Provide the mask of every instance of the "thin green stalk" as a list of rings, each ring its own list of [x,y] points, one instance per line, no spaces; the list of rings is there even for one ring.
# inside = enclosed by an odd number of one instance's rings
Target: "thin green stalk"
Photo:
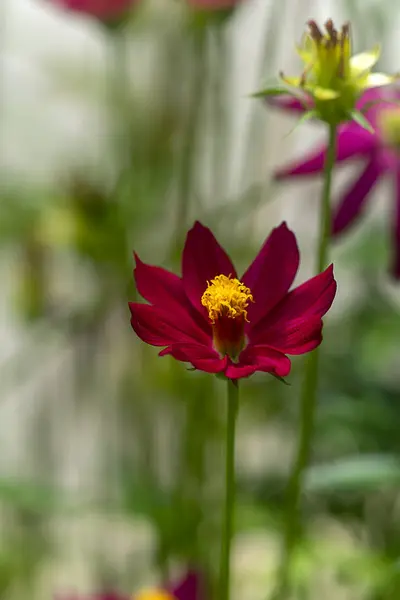
[[[225,500],[221,546],[220,569],[220,577],[219,600],[229,600],[230,596],[230,568],[231,544],[233,535],[234,515],[236,486],[235,485],[235,432],[239,403],[239,394],[238,383],[228,379],[228,395],[227,418],[226,441],[226,459],[225,482]]]
[[[288,486],[287,507],[285,522],[284,548],[281,569],[279,574],[277,590],[273,596],[274,600],[283,600],[287,597],[290,590],[290,578],[294,552],[296,548],[301,526],[301,497],[305,471],[308,465],[311,455],[317,397],[319,356],[318,348],[309,355],[306,365],[300,401],[300,428],[298,444],[296,455]],[[317,257],[317,269],[318,273],[326,267],[331,229],[331,215],[330,202],[332,175],[336,154],[336,126],[329,125],[329,142],[324,171],[324,184],[322,196],[320,230]]]

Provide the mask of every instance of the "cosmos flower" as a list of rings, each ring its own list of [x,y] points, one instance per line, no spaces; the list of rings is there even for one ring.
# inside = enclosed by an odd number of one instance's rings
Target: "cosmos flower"
[[[118,20],[128,12],[132,6],[139,3],[140,0],[47,0],[54,4],[71,11],[88,15],[103,21]]]
[[[148,589],[144,589],[133,595],[128,595],[115,592],[105,592],[91,595],[85,597],[73,594],[67,595],[57,595],[56,600],[205,600],[205,596],[202,577],[195,571],[188,571],[182,579],[174,583],[168,584],[160,588]]]
[[[171,355],[177,360],[189,363],[196,369],[212,373],[220,373],[231,379],[246,377],[257,371],[264,371],[283,378],[290,373],[291,363],[287,355],[297,355],[309,352],[321,344],[322,318],[332,304],[336,291],[332,265],[322,273],[289,292],[299,266],[299,253],[295,236],[284,223],[274,229],[245,273],[239,278],[230,259],[209,229],[197,221],[187,235],[182,257],[182,278],[162,268],[145,264],[136,256],[134,275],[138,291],[150,304],[130,303],[131,323],[136,334],[146,343],[164,348],[159,356]]]
[[[363,92],[367,89],[386,85],[394,81],[395,77],[380,73],[370,73],[380,57],[380,49],[378,45],[371,50],[353,56],[349,23],[344,24],[340,31],[336,30],[330,18],[325,25],[325,32],[321,31],[316,22],[312,20],[308,22],[308,30],[303,37],[302,44],[296,49],[304,65],[303,73],[298,77],[288,77],[281,73],[281,78],[289,87],[288,93],[300,95],[311,114],[322,120],[335,125],[361,116],[356,113],[356,104]]]
[[[366,110],[366,117],[372,126],[374,131],[368,131],[354,122],[341,125],[338,131],[336,164],[357,160],[363,162],[362,169],[350,186],[342,195],[334,210],[332,232],[334,237],[346,231],[360,219],[366,206],[369,195],[382,176],[391,175],[395,185],[395,201],[393,216],[390,220],[392,228],[393,256],[391,271],[395,278],[400,278],[400,89],[391,86],[368,91],[363,95],[358,104],[358,108]],[[275,177],[280,180],[285,180],[293,177],[313,175],[323,172],[327,145],[322,144],[311,150],[308,154],[276,170]],[[282,97],[273,101],[274,104],[289,112],[299,113],[304,110],[300,102],[290,98],[286,99]]]

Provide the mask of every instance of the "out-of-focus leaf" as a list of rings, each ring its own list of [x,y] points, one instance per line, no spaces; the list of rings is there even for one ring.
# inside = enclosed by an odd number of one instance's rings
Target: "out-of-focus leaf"
[[[400,461],[396,456],[380,455],[374,455],[370,456],[361,456],[342,459],[331,464],[314,466],[307,471],[305,481],[305,492],[326,492],[334,491],[341,492],[345,491],[354,492],[363,492],[381,488],[387,486],[398,485],[400,482]]]
[[[90,495],[85,493],[75,494],[66,493],[65,489],[47,484],[43,484],[32,481],[24,481],[7,478],[0,478],[0,503],[9,504],[13,509],[24,510],[40,515],[42,514],[47,516],[51,513],[56,514],[81,514],[85,512],[92,512],[95,510],[102,512],[116,511],[118,507],[114,507],[106,503],[101,503],[90,497]]]

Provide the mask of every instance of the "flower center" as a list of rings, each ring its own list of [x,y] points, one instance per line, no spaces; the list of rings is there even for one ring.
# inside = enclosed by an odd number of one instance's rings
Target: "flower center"
[[[216,348],[222,356],[228,355],[234,360],[238,357],[245,344],[244,327],[245,321],[248,321],[247,316],[247,309],[250,302],[255,302],[250,289],[237,279],[223,275],[219,275],[207,283],[207,288],[203,294],[201,301],[202,305],[207,309],[209,318],[213,328],[213,333],[214,343]]]
[[[378,126],[385,144],[393,148],[398,151],[400,151],[400,109],[396,108],[388,108],[380,111],[378,115]]]
[[[236,278],[228,277],[224,275],[219,275],[207,283],[207,287],[201,299],[202,305],[207,309],[211,323],[214,325],[217,319],[224,316],[235,319],[241,317],[247,320],[247,309],[249,302],[254,302],[250,289],[248,288]]]
[[[145,589],[136,594],[135,593],[131,600],[174,600],[174,598],[171,594],[164,590],[160,589]]]

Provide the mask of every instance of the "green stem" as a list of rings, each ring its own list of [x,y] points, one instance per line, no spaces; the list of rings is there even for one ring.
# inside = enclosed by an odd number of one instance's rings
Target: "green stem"
[[[221,546],[220,579],[219,600],[229,600],[230,596],[230,567],[231,545],[233,533],[235,498],[235,430],[239,404],[239,394],[238,383],[228,379],[228,397],[227,418],[226,441],[226,460],[225,483],[225,500]]]
[[[290,590],[290,577],[293,558],[300,532],[301,522],[301,497],[305,471],[309,462],[311,453],[317,398],[319,353],[318,348],[309,355],[306,365],[300,401],[300,431],[296,456],[288,486],[287,507],[285,522],[286,529],[284,539],[283,559],[279,576],[277,590],[274,595],[274,600],[283,600],[287,597]],[[331,217],[330,202],[332,175],[336,154],[336,125],[329,125],[329,144],[325,162],[319,240],[317,258],[317,273],[321,272],[326,266],[328,256],[329,242],[331,230]]]

